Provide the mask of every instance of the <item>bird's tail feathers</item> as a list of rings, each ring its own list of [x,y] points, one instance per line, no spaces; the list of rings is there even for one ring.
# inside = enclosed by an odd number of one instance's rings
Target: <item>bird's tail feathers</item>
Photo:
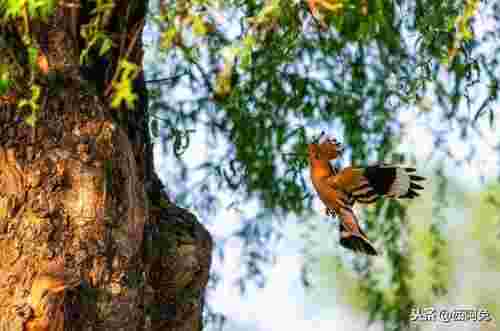
[[[361,228],[357,219],[352,210],[345,211],[341,211],[339,226],[340,238],[340,242],[341,246],[359,253],[363,253],[369,255],[378,255],[378,253]]]
[[[425,177],[420,176],[411,174],[417,170],[413,168],[404,168],[396,167],[396,178],[393,184],[395,194],[394,194],[396,198],[413,198],[420,195],[419,194],[418,190],[422,190],[424,188],[422,186],[416,183],[416,182],[425,180]]]
[[[340,245],[355,252],[374,256],[378,255],[377,251],[360,228],[358,232],[353,232],[348,230],[344,227],[342,222],[340,222]]]

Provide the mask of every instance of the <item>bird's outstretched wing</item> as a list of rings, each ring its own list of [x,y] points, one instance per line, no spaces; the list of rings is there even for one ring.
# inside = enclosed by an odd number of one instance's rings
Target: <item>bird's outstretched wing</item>
[[[419,191],[424,188],[416,182],[425,180],[425,178],[414,174],[416,170],[413,168],[388,165],[376,165],[363,168],[348,167],[343,169],[335,175],[328,178],[327,182],[330,186],[340,190],[353,197],[356,202],[365,203],[373,203],[381,197],[396,198],[413,198],[419,196]]]

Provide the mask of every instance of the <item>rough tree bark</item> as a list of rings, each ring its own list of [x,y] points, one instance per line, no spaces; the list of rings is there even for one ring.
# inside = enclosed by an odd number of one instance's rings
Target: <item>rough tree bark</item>
[[[17,83],[10,92],[13,99],[30,98],[30,86],[35,83],[42,87],[36,125],[32,127],[24,120],[29,114],[13,102],[2,102],[0,109],[0,331],[85,330],[200,330],[204,291],[208,278],[212,247],[212,238],[191,213],[170,203],[153,168],[152,146],[148,136],[147,97],[142,71],[134,81],[133,90],[139,97],[134,109],[109,109],[109,85],[117,69],[119,60],[124,58],[142,68],[142,49],[141,36],[147,4],[143,1],[115,1],[110,16],[100,27],[104,33],[112,38],[114,46],[105,58],[91,53],[93,65],[79,66],[80,52],[86,47],[85,41],[78,36],[81,26],[90,22],[96,2],[60,1],[47,22],[28,17],[28,26],[22,19],[0,27],[0,39],[6,47],[0,48],[0,64],[7,65]],[[27,34],[38,44],[48,62],[48,73],[44,73],[43,60],[35,76],[27,63],[27,48],[21,37]]]

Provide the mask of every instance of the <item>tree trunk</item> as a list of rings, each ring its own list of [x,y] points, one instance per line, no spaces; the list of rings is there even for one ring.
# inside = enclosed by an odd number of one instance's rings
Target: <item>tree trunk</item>
[[[138,96],[133,109],[110,109],[112,78],[117,78],[118,62],[124,58],[142,68],[142,48],[141,37],[147,4],[115,0],[108,16],[99,21],[99,29],[113,40],[113,48],[101,58],[96,50],[89,52],[90,64],[79,66],[80,53],[88,46],[79,35],[80,28],[96,17],[89,5],[96,2],[60,2],[47,21],[31,17],[21,17],[5,26],[0,26],[0,39],[9,46],[0,50],[0,64],[7,64],[15,82],[9,93],[17,101],[0,103],[0,253],[0,331],[89,330],[200,330],[204,295],[211,260],[212,242],[210,235],[191,213],[170,203],[153,168],[152,147],[148,136],[147,96],[142,69],[133,81],[133,90]],[[25,107],[17,107],[19,99],[33,99],[33,85],[41,86],[35,125],[31,127],[25,119],[32,113]],[[40,47],[37,67],[28,65],[28,48],[22,37],[27,35]]]

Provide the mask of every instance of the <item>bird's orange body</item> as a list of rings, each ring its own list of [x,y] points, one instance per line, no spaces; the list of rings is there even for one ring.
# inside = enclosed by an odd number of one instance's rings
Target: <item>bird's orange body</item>
[[[341,208],[346,206],[349,202],[347,200],[348,196],[330,184],[334,178],[334,174],[329,161],[320,156],[311,158],[310,159],[311,166],[310,170],[310,174],[313,185],[318,193],[320,198],[325,205],[336,212],[340,212]],[[317,148],[314,144],[309,144],[309,151],[310,155],[317,152]]]

